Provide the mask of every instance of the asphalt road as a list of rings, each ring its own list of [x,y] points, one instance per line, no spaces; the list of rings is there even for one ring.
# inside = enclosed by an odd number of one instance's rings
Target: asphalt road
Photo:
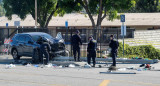
[[[0,56],[0,86],[160,86],[160,71],[157,69],[160,69],[160,63],[151,65],[153,66],[159,71],[147,71],[149,70],[144,71],[130,70],[126,72],[130,72],[133,71],[137,73],[138,74],[99,74],[99,72],[103,72],[107,71],[107,68],[85,68],[81,67],[71,68],[65,68],[53,67],[49,68],[45,67],[41,68],[42,67],[34,67],[34,65],[28,67],[18,64],[16,64],[16,67],[7,69],[5,68],[7,63],[8,63],[13,60],[9,57],[11,56]],[[133,66],[137,67],[140,65],[130,64],[118,64],[118,67],[122,68],[127,67]],[[80,62],[81,66],[85,63],[83,63]],[[4,59],[6,60],[1,60]]]

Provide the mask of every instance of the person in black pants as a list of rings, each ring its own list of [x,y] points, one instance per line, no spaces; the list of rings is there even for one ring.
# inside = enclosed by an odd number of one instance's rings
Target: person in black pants
[[[87,49],[87,61],[90,66],[91,60],[92,57],[93,65],[92,67],[95,67],[96,61],[95,60],[96,56],[96,52],[97,46],[96,40],[94,40],[92,36],[90,38],[89,36],[89,41]]]
[[[80,61],[80,46],[78,45],[82,45],[81,37],[80,36],[80,32],[77,30],[75,35],[73,35],[71,41],[73,48],[74,60],[76,61]],[[78,60],[76,54],[78,53]]]
[[[43,39],[41,36],[39,40],[40,48],[40,61],[43,65],[44,61],[43,58],[44,60],[43,55],[44,55],[46,59],[45,65],[46,64],[48,64],[50,56],[49,53],[51,51],[51,47],[48,41]]]
[[[111,54],[113,62],[112,66],[108,69],[110,70],[116,70],[116,61],[117,53],[119,45],[118,41],[114,40],[114,36],[112,34],[110,37],[111,42],[110,40],[109,46],[111,49]]]

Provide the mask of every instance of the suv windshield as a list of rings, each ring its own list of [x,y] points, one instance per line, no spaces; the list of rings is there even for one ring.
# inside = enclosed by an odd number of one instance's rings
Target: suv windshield
[[[42,34],[44,35],[32,35],[33,40],[36,42],[37,42],[37,40],[41,37],[43,37],[47,39],[53,39],[53,37],[47,34]]]

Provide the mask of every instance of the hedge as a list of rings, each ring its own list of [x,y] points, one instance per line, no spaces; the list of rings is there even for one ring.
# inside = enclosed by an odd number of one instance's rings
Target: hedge
[[[129,58],[135,57],[139,57],[153,59],[160,59],[160,50],[158,49],[157,49],[151,45],[146,45],[134,46],[130,46],[127,44],[125,44],[124,47],[124,51],[125,57],[131,57]],[[123,45],[120,41],[119,45],[118,54],[119,57],[121,57],[123,56]]]

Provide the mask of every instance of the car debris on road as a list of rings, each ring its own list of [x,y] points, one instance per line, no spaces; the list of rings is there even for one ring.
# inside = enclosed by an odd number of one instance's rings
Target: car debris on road
[[[10,65],[6,65],[5,68],[6,69],[13,68],[17,67],[13,64],[8,64]]]

